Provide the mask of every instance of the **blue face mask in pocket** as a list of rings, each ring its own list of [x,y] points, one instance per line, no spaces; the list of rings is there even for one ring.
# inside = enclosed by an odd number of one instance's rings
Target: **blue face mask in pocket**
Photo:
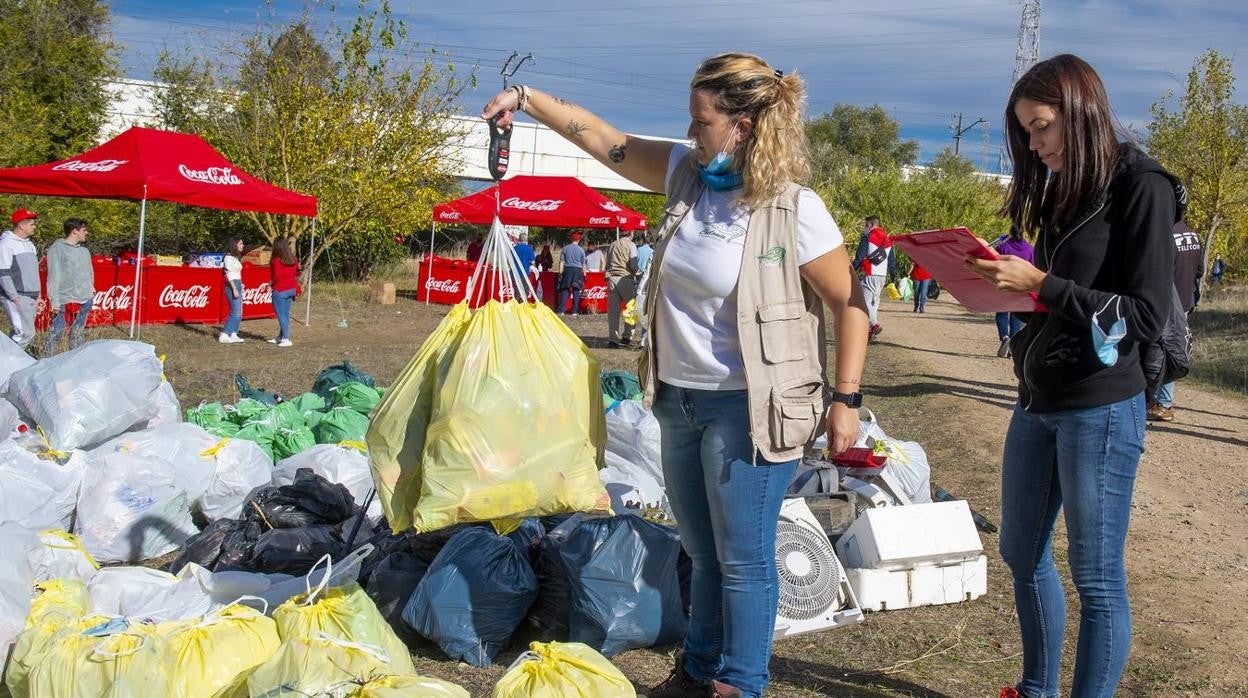
[[[1121,297],[1115,296],[1111,302],[1115,302],[1115,314],[1117,318],[1111,325],[1108,332],[1102,330],[1099,320],[1101,314],[1108,308],[1109,302],[1099,311],[1093,314],[1091,321],[1091,329],[1093,346],[1101,363],[1107,367],[1115,366],[1119,357],[1118,345],[1125,338],[1127,331],[1127,324],[1125,318],[1120,315]]]

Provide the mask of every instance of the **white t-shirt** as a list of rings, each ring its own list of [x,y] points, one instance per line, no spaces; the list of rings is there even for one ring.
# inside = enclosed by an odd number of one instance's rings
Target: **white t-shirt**
[[[605,256],[601,249],[596,249],[593,253],[586,254],[585,270],[600,272],[604,270],[605,266]]]
[[[237,257],[232,254],[226,254],[223,261],[223,267],[225,276],[227,283],[231,281],[237,281],[241,282],[242,263]]]
[[[746,387],[737,326],[736,290],[751,211],[737,205],[738,190],[716,191],[707,188],[697,200],[668,243],[662,264],[662,291],[655,303],[655,343],[658,359],[657,376],[663,382],[680,387],[708,390],[738,390]],[[797,263],[801,266],[843,245],[843,236],[822,200],[812,190],[803,188],[798,198]],[[670,154],[667,175],[669,186],[673,171],[690,149],[677,144]]]

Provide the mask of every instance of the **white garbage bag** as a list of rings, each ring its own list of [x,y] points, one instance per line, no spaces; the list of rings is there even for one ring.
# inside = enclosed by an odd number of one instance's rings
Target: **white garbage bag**
[[[76,349],[39,361],[13,374],[10,378],[7,396],[24,415],[42,427],[53,447],[64,450],[94,446],[154,417],[164,370],[151,345],[123,340],[95,340]]]
[[[860,422],[859,438],[855,446],[872,448],[888,457],[884,469],[897,480],[912,504],[931,503],[930,467],[925,451],[917,442],[901,441],[888,436],[880,426],[874,414],[868,411],[868,419]]]
[[[334,444],[319,444],[280,461],[273,469],[272,484],[277,486],[293,484],[296,471],[301,468],[308,468],[331,482],[344,485],[352,495],[358,505],[362,506],[374,484],[367,455],[354,447]],[[379,498],[375,497],[366,514],[375,521],[383,515]]]
[[[13,522],[32,529],[57,528],[68,528],[72,522],[87,459],[81,451],[70,451],[68,460],[62,465],[53,460],[46,460],[27,450],[13,440],[0,441],[0,521]]]
[[[637,400],[623,400],[606,412],[607,441],[605,456],[606,467],[598,472],[611,497],[613,510],[618,513],[626,509],[659,508],[672,515],[665,492],[661,461],[661,438],[657,419]]]
[[[273,467],[271,459],[259,445],[247,439],[218,440],[217,445],[210,449],[214,460],[213,477],[206,491],[195,502],[196,507],[210,522],[222,518],[238,518],[247,497],[254,488],[270,483]]]
[[[166,459],[115,452],[91,454],[84,473],[74,530],[93,557],[101,563],[120,562],[135,562],[160,556],[179,548],[196,529],[192,522],[188,497],[175,469]]]
[[[307,593],[325,581],[325,586],[329,588],[341,586],[357,581],[363,560],[374,551],[374,545],[366,544],[337,560],[326,556],[304,576],[299,577],[278,573],[259,573],[239,571],[212,572],[194,563],[188,563],[178,574],[179,579],[194,578],[204,592],[216,603],[229,604],[243,597],[254,597],[262,599],[267,603],[267,612],[271,615],[272,611],[294,596]],[[243,600],[248,605],[259,608],[249,600]]]
[[[9,379],[12,374],[33,364],[37,361],[27,353],[7,336],[0,334],[0,391],[7,390]]]
[[[163,571],[141,567],[106,567],[99,570],[86,586],[91,604],[90,612],[152,620],[157,622],[183,620],[200,617],[222,606],[214,601],[192,575],[172,575]]]
[[[39,541],[35,531],[11,522],[0,522],[0,578],[0,657],[8,657],[10,646],[23,628],[30,609],[33,590],[34,575],[27,560],[31,552],[39,547]]]
[[[61,529],[46,529],[38,533],[39,545],[28,553],[28,562],[32,570],[34,582],[70,578],[88,582],[100,567],[77,537]]]
[[[162,425],[178,423],[182,421],[182,413],[181,408],[172,385],[167,380],[162,382],[153,394],[150,407],[152,415],[144,425],[143,429],[151,429]]]
[[[0,397],[0,439],[5,439],[14,434],[20,421],[20,416],[17,408],[8,401]]]

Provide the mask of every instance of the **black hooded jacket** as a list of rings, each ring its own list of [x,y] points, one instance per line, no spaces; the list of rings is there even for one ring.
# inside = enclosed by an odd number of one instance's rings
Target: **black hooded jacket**
[[[1174,246],[1171,228],[1182,216],[1187,196],[1178,180],[1132,144],[1124,144],[1111,184],[1093,207],[1074,216],[1070,224],[1042,229],[1035,246],[1035,265],[1047,273],[1038,296],[1049,312],[1031,314],[1024,328],[1011,340],[1022,408],[1038,413],[1097,407],[1115,403],[1145,391],[1146,384],[1139,353],[1140,346],[1158,340],[1171,308]],[[1118,343],[1103,337],[1116,335],[1118,329],[1126,332]]]

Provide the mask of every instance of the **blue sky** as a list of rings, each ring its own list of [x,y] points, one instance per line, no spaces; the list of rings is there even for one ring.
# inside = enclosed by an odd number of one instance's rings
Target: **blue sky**
[[[902,125],[903,135],[920,141],[920,161],[927,161],[953,142],[950,124],[958,111],[967,125],[982,117],[989,122],[987,149],[981,126],[964,135],[961,153],[995,170],[1002,114],[1013,68],[1021,6],[1019,0],[770,0],[617,0],[609,5],[578,0],[531,0],[527,2],[391,0],[395,13],[408,23],[415,53],[437,47],[460,69],[478,65],[479,88],[465,96],[463,112],[474,113],[501,84],[500,68],[513,51],[535,55],[514,78],[578,102],[630,132],[683,137],[687,123],[687,80],[701,58],[721,51],[753,51],[787,72],[796,71],[808,80],[810,115],[829,110],[836,102],[884,106]],[[1195,58],[1211,47],[1235,59],[1239,98],[1248,95],[1248,4],[1242,0],[1044,0],[1041,17],[1040,56],[1072,51],[1088,60],[1100,72],[1121,121],[1142,131],[1149,119],[1149,106],[1169,90],[1179,91]],[[113,32],[128,76],[148,78],[159,50],[210,52],[254,30],[269,14],[258,3],[148,0],[113,0]],[[274,1],[272,10],[280,20],[300,16],[304,3]],[[342,23],[355,13],[355,3],[345,2],[337,17]],[[322,26],[333,20],[328,11],[317,8],[312,15]]]

